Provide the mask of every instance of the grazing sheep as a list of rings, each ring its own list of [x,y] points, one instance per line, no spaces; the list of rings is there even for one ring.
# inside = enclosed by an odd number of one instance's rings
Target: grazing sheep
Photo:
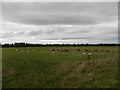
[[[52,51],[52,53],[56,53],[56,51]]]
[[[69,50],[68,49],[64,49],[64,52],[69,52]]]
[[[23,51],[24,50],[20,51],[23,52]]]
[[[76,49],[76,51],[80,51],[80,49]]]
[[[65,52],[69,52],[69,50],[67,49],[63,49],[65,50],[60,50],[58,51]]]
[[[30,52],[28,49],[27,52]]]
[[[94,50],[97,52],[99,50]]]
[[[57,53],[58,51],[54,49],[51,49],[52,53]]]
[[[18,51],[16,48],[16,53]]]
[[[87,51],[89,50],[84,50]]]
[[[109,50],[106,50],[106,52],[109,52]]]
[[[52,52],[56,51],[54,50],[56,49],[51,49]]]
[[[56,50],[58,52],[61,50]]]
[[[53,51],[53,53],[57,53],[59,51],[54,50],[56,51]]]
[[[91,56],[93,54],[89,53],[88,55]]]
[[[51,52],[54,53],[54,51]]]
[[[52,53],[63,52],[69,52],[69,50],[67,49],[62,50],[56,49],[58,50],[52,49],[51,48]]]
[[[82,53],[84,55],[87,53]]]
[[[91,55],[93,54],[89,53],[88,54],[88,60],[90,60],[91,59]]]

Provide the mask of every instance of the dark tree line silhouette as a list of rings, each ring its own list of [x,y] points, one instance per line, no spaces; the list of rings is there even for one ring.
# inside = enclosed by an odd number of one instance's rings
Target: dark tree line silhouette
[[[26,43],[22,42],[24,43],[16,43],[8,44],[10,43],[6,44],[0,44],[1,47],[41,47],[54,46],[119,46],[120,44],[114,44],[116,43],[110,44],[102,44],[104,43],[96,44],[87,44],[89,43],[83,44],[36,44]]]

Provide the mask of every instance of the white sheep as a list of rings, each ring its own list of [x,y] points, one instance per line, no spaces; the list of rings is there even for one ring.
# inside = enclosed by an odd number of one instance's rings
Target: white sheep
[[[89,53],[88,55],[91,56],[93,54]]]
[[[30,52],[28,49],[27,52]]]
[[[84,55],[87,53],[82,53]]]
[[[16,53],[18,51],[16,48]]]

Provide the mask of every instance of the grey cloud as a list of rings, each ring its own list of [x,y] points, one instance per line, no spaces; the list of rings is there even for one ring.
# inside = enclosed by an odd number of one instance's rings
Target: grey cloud
[[[44,43],[44,41],[44,39],[46,43],[81,43],[85,42],[85,41],[90,43],[95,42],[99,42],[103,41],[106,42],[110,42],[117,41],[117,27],[116,23],[118,18],[117,9],[118,8],[117,3],[109,3],[111,2],[105,3],[99,3],[89,2],[83,3],[79,2],[75,3],[71,2],[67,3],[63,2],[64,3],[40,3],[27,3],[21,3],[10,3],[6,2],[8,3],[3,3],[3,8],[2,6],[3,11],[3,15],[4,27],[4,31],[6,31],[6,32],[5,34],[4,32],[2,37],[4,42],[7,41],[11,42],[16,40],[19,41],[28,41],[40,43]],[[18,33],[14,33],[14,31],[16,32]],[[43,41],[41,41],[39,40],[43,40]],[[46,41],[48,40],[49,42]]]
[[[78,39],[87,39],[91,37],[74,37],[72,38],[62,38],[62,40],[68,40],[73,39],[71,40]]]
[[[76,29],[78,30],[74,29],[73,30],[69,29],[72,31],[67,30],[68,32],[66,33],[73,34],[84,34],[84,35],[88,33],[91,33],[92,31],[93,30],[85,29],[80,30],[82,29]]]
[[[25,32],[18,32],[17,35],[21,35],[25,34]]]
[[[27,35],[35,36],[36,35],[41,35],[43,32],[39,30],[40,31],[30,31]]]
[[[22,35],[21,36],[26,33],[24,32],[16,32],[18,33],[12,32],[4,32],[6,33],[2,33],[2,38],[9,38],[18,36]]]
[[[78,32],[83,33],[88,33],[92,31],[88,30],[81,30]]]
[[[8,33],[3,33],[2,36],[2,38],[5,38],[14,37],[14,33],[10,33],[6,32]]]
[[[112,21],[117,18],[115,18],[117,14],[117,3],[79,3],[73,3],[68,2],[60,3],[61,2],[57,3],[27,3],[23,2],[25,3],[3,3],[3,18],[12,22],[20,23],[24,24],[41,25],[55,25],[53,24],[62,25],[85,25],[96,24],[104,22]]]
[[[51,29],[49,30],[48,30],[44,33],[47,34],[54,34],[58,32],[59,31],[54,30],[56,29]]]
[[[47,15],[49,16],[40,16],[36,17],[34,16],[26,17],[28,16],[24,17],[20,17],[10,18],[8,19],[13,22],[26,24],[41,25],[56,25],[54,24],[63,25],[68,25],[66,24],[71,25],[80,25],[78,24],[82,25],[86,25],[95,24],[101,23],[101,20],[96,19],[98,18],[87,16],[82,16],[74,15],[76,16],[70,15],[66,16],[68,15],[59,15],[51,16]]]
[[[80,39],[84,39],[93,38],[91,37],[64,37],[62,38],[54,38],[44,39],[47,40],[75,40]]]
[[[73,38],[69,37],[59,38],[55,38],[43,39],[46,40],[89,40],[87,41],[94,40],[117,40],[119,38],[117,37],[105,37],[107,38],[102,37],[98,37],[96,38],[92,36],[88,36],[90,37],[71,37]]]
[[[47,30],[45,33],[46,34],[54,34],[61,33],[65,33],[63,32],[67,30],[65,28],[57,27],[52,27],[52,28]]]
[[[49,29],[43,30],[45,29],[37,30],[33,30],[28,32],[27,35],[34,36],[45,34],[47,35],[51,34],[54,35],[52,34],[57,34],[62,32],[66,30],[63,28],[57,28],[53,27],[55,28],[51,27],[53,28]]]

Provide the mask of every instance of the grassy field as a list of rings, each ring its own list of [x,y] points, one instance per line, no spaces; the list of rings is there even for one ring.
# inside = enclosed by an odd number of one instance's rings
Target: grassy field
[[[117,67],[118,61],[118,47],[114,46],[113,47],[107,46],[83,46],[81,47],[34,47],[8,48],[3,48],[2,51],[2,60],[3,80],[2,85],[3,83],[3,88],[114,88],[118,87],[118,65]],[[67,52],[63,52],[53,53],[51,52],[51,48],[58,49],[68,49],[71,51]],[[91,53],[91,56],[88,56],[88,53]],[[76,51],[76,49],[80,49],[80,51]],[[31,52],[27,52],[28,49]],[[89,50],[90,51],[85,51],[85,50]],[[23,51],[23,52],[20,51],[24,50]],[[18,51],[15,50],[17,49]]]

